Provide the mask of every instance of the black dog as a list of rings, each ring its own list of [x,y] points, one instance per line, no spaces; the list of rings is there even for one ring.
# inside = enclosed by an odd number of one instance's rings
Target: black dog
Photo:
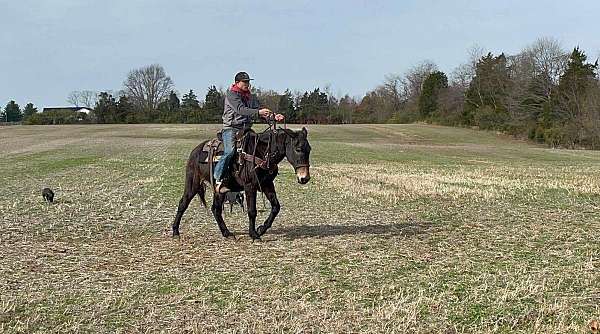
[[[42,195],[45,201],[47,201],[51,203],[53,202],[54,194],[54,192],[49,188],[44,188],[42,191]]]
[[[232,213],[233,207],[235,204],[239,204],[242,209],[243,212],[244,210],[244,194],[241,192],[227,192],[225,195],[225,199],[223,203],[223,205],[228,202],[230,205],[230,213]]]

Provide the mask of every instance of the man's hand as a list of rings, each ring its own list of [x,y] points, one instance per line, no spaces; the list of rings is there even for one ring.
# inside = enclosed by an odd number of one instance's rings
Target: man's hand
[[[268,120],[272,117],[276,120],[274,121],[280,122],[284,120],[285,118],[285,116],[281,114],[272,112],[271,110],[267,108],[262,108],[264,109],[260,109],[259,112],[260,117],[264,118]]]
[[[269,116],[273,114],[273,113],[270,109],[266,108],[263,108],[259,110],[259,116],[263,118],[268,119]]]

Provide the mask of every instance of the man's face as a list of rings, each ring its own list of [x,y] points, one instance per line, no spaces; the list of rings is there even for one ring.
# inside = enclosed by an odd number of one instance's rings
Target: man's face
[[[238,81],[236,84],[238,87],[239,88],[244,91],[249,91],[250,86],[250,82],[248,81]]]

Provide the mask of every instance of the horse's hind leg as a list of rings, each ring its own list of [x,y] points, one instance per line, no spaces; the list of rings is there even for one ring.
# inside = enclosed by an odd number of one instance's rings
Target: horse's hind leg
[[[173,237],[177,237],[180,233],[179,231],[179,227],[181,219],[189,204],[198,191],[200,185],[194,184],[193,175],[188,174],[186,177],[186,181],[184,193],[182,197],[179,202],[176,216],[173,225],[172,223]]]
[[[195,195],[196,194],[191,194],[187,192],[185,192],[179,202],[178,208],[174,223],[173,223],[172,227],[173,233],[173,237],[175,237],[179,236],[180,232],[179,231],[179,227],[181,219],[189,204]]]
[[[223,194],[215,193],[213,197],[213,202],[211,210],[220,230],[224,238],[234,237],[233,233],[229,231],[222,217],[224,196]]]

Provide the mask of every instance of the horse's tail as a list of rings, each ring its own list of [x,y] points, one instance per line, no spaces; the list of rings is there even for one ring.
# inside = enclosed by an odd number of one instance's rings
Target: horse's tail
[[[200,200],[202,204],[206,209],[207,207],[207,205],[205,197],[206,188],[206,184],[204,182],[200,182],[200,186],[197,193]]]

